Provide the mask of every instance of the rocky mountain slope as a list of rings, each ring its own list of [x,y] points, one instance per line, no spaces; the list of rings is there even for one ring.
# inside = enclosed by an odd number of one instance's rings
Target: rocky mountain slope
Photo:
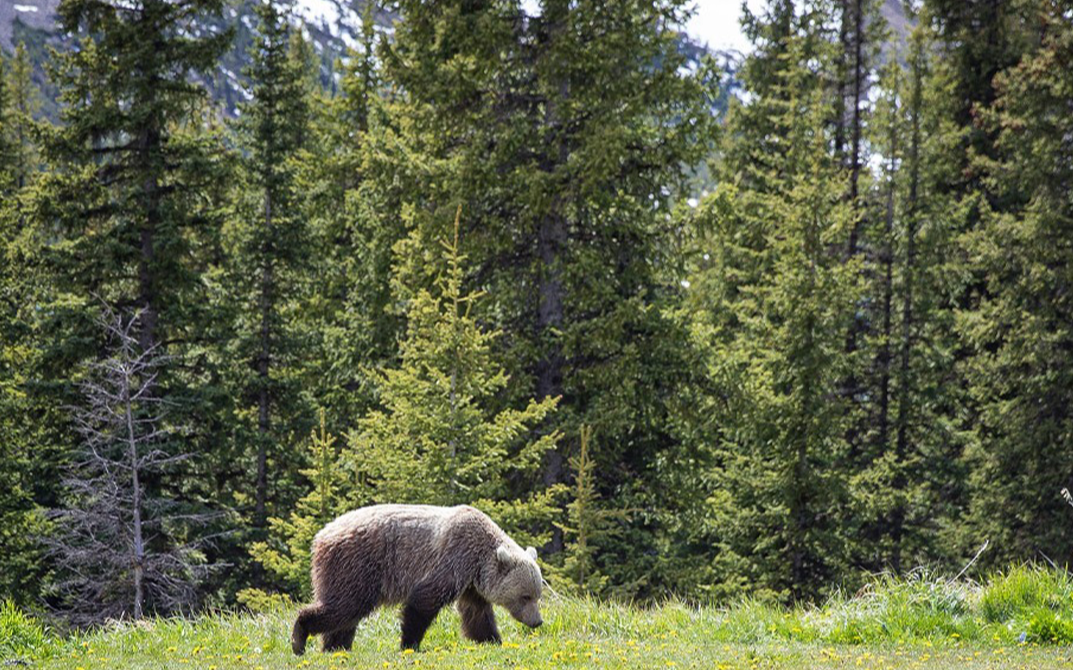
[[[35,67],[35,81],[43,92],[43,114],[54,118],[56,113],[55,90],[48,82],[44,67],[48,57],[48,46],[61,46],[64,38],[58,32],[56,13],[60,0],[0,0],[0,49],[10,55],[18,43],[24,44]],[[360,43],[365,0],[298,0],[294,5],[294,21],[302,25],[320,61],[322,82],[328,87],[332,87],[337,60],[345,56],[348,48]],[[234,27],[235,33],[233,47],[221,60],[216,72],[206,83],[227,113],[233,114],[237,104],[248,97],[241,72],[247,61],[247,51],[256,23],[252,0],[232,0],[217,23]],[[382,10],[375,13],[376,30],[390,33],[396,16],[391,12]]]
[[[61,0],[0,0],[0,49],[10,54],[18,43],[24,44],[35,66],[35,81],[43,92],[42,111],[46,117],[55,118],[57,114],[56,94],[45,73],[49,46],[61,46],[63,38],[57,31],[55,11]],[[295,0],[294,20],[302,25],[320,61],[321,82],[329,89],[334,85],[338,59],[345,56],[348,48],[359,44],[366,0]],[[234,45],[221,61],[216,72],[206,83],[227,114],[234,115],[237,104],[249,96],[241,72],[247,61],[247,50],[257,21],[252,9],[254,0],[231,0],[219,22],[235,27]],[[910,26],[900,0],[884,0],[883,15],[892,27],[895,41],[903,41]],[[709,51],[707,47],[682,34],[680,48],[693,68]],[[392,11],[378,10],[374,16],[377,31],[390,33],[397,17]],[[717,59],[728,72],[733,72],[736,54],[716,53]],[[733,77],[726,80],[722,98],[734,86]],[[714,106],[721,109],[726,99],[714,100]],[[713,2],[730,0],[699,0]]]

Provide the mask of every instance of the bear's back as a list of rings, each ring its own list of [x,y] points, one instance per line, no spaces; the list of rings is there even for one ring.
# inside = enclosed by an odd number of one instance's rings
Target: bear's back
[[[486,515],[469,506],[445,507],[418,505],[383,504],[361,508],[344,514],[328,524],[315,536],[313,544],[315,571],[318,562],[325,569],[329,563],[345,562],[370,577],[377,575],[381,603],[398,602],[406,598],[413,587],[433,569],[446,563],[455,564],[457,574],[466,573],[474,569],[480,556],[486,556],[505,538],[505,534]],[[319,577],[314,573],[314,588],[318,591]]]

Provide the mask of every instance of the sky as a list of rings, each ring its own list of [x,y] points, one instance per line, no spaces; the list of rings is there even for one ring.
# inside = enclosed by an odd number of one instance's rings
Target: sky
[[[695,0],[696,11],[686,27],[689,33],[702,43],[706,42],[713,50],[734,49],[746,51],[748,44],[741,32],[739,21],[741,10],[741,0]],[[764,4],[759,0],[748,0],[750,8],[755,10]]]

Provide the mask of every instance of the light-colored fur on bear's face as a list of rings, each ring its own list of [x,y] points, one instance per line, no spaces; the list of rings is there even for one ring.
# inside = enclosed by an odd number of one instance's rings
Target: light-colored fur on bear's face
[[[515,619],[526,625],[534,628],[542,624],[539,602],[543,586],[542,574],[536,562],[536,551],[531,547],[524,551],[511,540],[499,545],[496,551],[494,564],[488,568],[494,574],[486,574],[482,580],[481,595],[490,602],[506,608]]]

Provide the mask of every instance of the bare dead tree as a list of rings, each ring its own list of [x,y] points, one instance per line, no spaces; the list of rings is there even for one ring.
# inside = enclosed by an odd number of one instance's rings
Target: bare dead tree
[[[168,359],[153,345],[144,348],[139,338],[143,311],[129,316],[105,308],[99,322],[107,341],[107,357],[93,364],[80,387],[83,403],[70,411],[81,441],[64,481],[69,507],[52,512],[56,532],[46,540],[58,571],[54,591],[63,613],[74,625],[89,625],[110,619],[143,617],[147,613],[172,613],[194,605],[197,585],[213,567],[206,563],[202,550],[207,539],[195,534],[213,515],[184,509],[182,505],[154,493],[147,483],[167,476],[190,455],[179,451],[166,421],[167,403],[159,395],[158,374]]]

